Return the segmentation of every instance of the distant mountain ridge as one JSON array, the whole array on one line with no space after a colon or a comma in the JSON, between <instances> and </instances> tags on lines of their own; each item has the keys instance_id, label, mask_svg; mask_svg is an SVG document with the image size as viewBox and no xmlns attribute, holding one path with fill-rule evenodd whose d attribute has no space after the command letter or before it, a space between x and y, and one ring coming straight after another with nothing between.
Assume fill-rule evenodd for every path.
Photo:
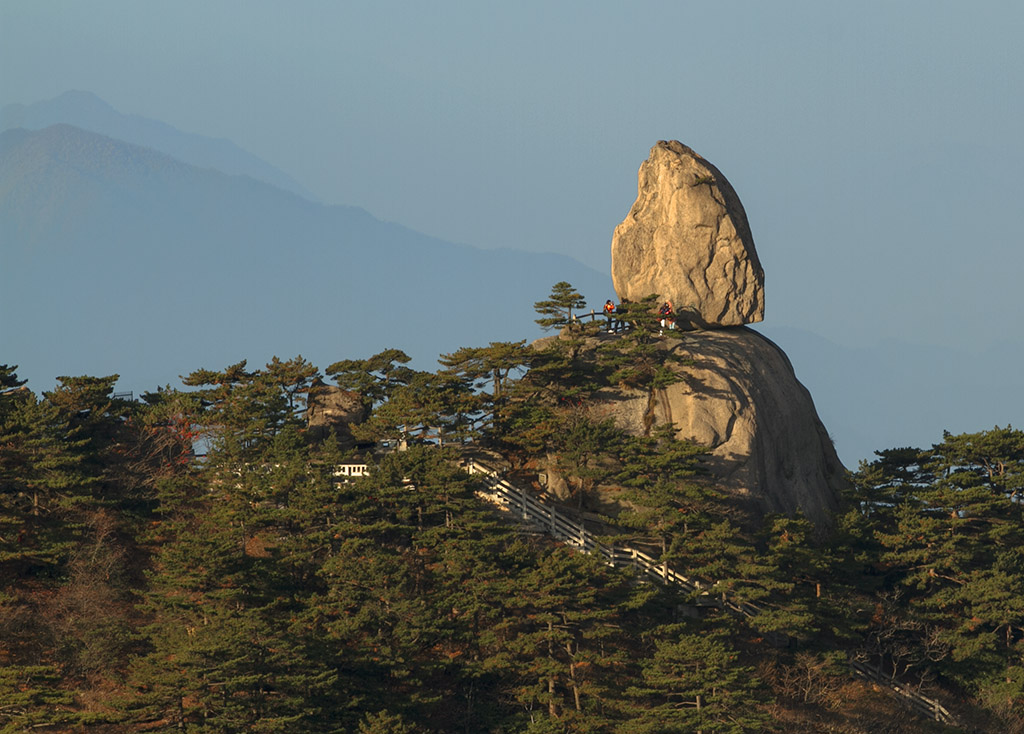
<instances>
[{"instance_id":1,"label":"distant mountain ridge","mask_svg":"<svg viewBox=\"0 0 1024 734\"><path fill-rule=\"evenodd\" d=\"M203 168L213 168L229 174L247 175L312 200L317 198L286 173L229 141L181 131L168 124L137 115L123 114L92 93L83 91L68 91L53 99L28 105L11 104L0 107L0 131L18 128L37 130L63 123L165 153L186 163Z\"/></svg>"},{"instance_id":2,"label":"distant mountain ridge","mask_svg":"<svg viewBox=\"0 0 1024 734\"><path fill-rule=\"evenodd\" d=\"M302 354L321 367L339 359L364 357L389 346L404 349L426 368L441 353L468 346L539 336L531 304L546 297L554 281L570 280L596 305L612 294L610 278L562 255L486 250L441 241L376 219L360 208L323 206L254 179L193 166L163 154L64 124L37 131L8 130L0 134L0 315L0 362L19 364L34 390L50 389L57 374L123 374L122 389L151 389L199 367L222 367L245 358L258 365L276 355L284 358Z\"/></svg>"},{"instance_id":3,"label":"distant mountain ridge","mask_svg":"<svg viewBox=\"0 0 1024 734\"><path fill-rule=\"evenodd\" d=\"M564 256L485 250L444 242L374 218L361 208L319 205L273 176L243 171L229 162L214 165L221 145L249 157L232 143L184 134L160 122L118 113L90 93L69 93L42 104L5 106L0 114L0 362L16 363L34 391L50 389L57 374L123 374L122 389L151 389L199 366L217 368L246 357L254 365L273 356L304 355L319 365L393 346L403 348L428 367L437 353L489 340L538 337L531 306L563 278L578 286L595 308L614 295L610 278ZM1015 369L1024 351L1018 332L1004 334L995 353L976 353L892 343L857 350L838 345L822 335L774 325L770 300L766 323L756 326L786 350L802 383L806 385L848 468L877 449L939 441L943 427L955 433L988 429L1024 412L1024 398ZM82 118L91 108L95 124L171 131L148 147L70 125L72 112ZM190 147L188 162L172 152L180 135L212 143Z\"/></svg>"}]
</instances>

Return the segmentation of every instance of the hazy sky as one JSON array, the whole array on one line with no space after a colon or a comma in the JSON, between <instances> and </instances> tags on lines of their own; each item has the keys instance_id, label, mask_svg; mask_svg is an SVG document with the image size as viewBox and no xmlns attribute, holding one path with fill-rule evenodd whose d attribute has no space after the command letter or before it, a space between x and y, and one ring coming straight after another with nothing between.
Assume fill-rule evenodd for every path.
<instances>
[{"instance_id":1,"label":"hazy sky","mask_svg":"<svg viewBox=\"0 0 1024 734\"><path fill-rule=\"evenodd\" d=\"M730 179L745 204L766 275L767 324L806 329L852 345L893 338L972 348L1019 337L1024 143L1024 4L1016 2L763 2L415 2L268 1L0 0L0 103L33 103L72 89L92 91L121 111L159 119L183 130L230 139L288 172L328 203L350 204L431 235L476 245L564 252L607 271L611 233L634 200L637 168L657 139L680 139L710 160Z\"/></svg>"}]
</instances>

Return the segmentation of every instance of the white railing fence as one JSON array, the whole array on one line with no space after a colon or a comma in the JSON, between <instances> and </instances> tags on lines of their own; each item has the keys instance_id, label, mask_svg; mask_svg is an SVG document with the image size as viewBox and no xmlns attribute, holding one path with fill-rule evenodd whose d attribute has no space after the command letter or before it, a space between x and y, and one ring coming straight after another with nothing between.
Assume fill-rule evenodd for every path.
<instances>
[{"instance_id":1,"label":"white railing fence","mask_svg":"<svg viewBox=\"0 0 1024 734\"><path fill-rule=\"evenodd\" d=\"M712 584L682 574L644 552L628 546L613 546L600 542L584 526L535 498L532 494L508 482L491 466L473 457L461 462L462 468L472 475L478 476L486 487L480 494L483 498L542 530L554 538L587 553L601 555L610 566L630 566L650 578L666 584L672 584L697 594L697 605L718 607L749 618L764 610L760 605L730 599L726 593L712 593ZM960 725L956 717L938 702L894 680L869 664L851 659L848 664L855 675L878 684L900 698L913 710L935 721L952 726ZM369 472L368 464L339 464L333 473L343 481L365 475Z\"/></svg>"},{"instance_id":2,"label":"white railing fence","mask_svg":"<svg viewBox=\"0 0 1024 734\"><path fill-rule=\"evenodd\" d=\"M938 722L952 726L958 726L959 722L955 716L937 701L928 697L913 689L900 683L873 666L857 660L850 660L849 665L856 675L885 687L902 698L909 707L921 714Z\"/></svg>"},{"instance_id":3,"label":"white railing fence","mask_svg":"<svg viewBox=\"0 0 1024 734\"><path fill-rule=\"evenodd\" d=\"M584 552L599 554L612 566L630 565L647 576L667 584L674 584L692 592L699 592L698 605L724 608L748 618L752 617L764 609L753 603L730 600L727 594L710 594L711 584L686 576L639 550L625 546L610 546L595 539L582 524L567 517L536 499L533 495L502 478L496 470L476 459L467 459L462 466L470 474L480 476L488 491L480 493L484 498L543 530L556 539L571 545ZM938 702L894 680L876 668L860 661L850 660L850 668L858 676L882 686L903 700L909 707L935 721L952 726L960 725L956 717Z\"/></svg>"}]
</instances>

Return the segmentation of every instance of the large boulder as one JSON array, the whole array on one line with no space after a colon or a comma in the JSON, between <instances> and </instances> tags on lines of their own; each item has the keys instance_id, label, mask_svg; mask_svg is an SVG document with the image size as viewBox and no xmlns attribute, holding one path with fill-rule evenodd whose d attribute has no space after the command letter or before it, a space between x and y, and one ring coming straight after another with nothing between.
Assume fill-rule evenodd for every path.
<instances>
[{"instance_id":1,"label":"large boulder","mask_svg":"<svg viewBox=\"0 0 1024 734\"><path fill-rule=\"evenodd\" d=\"M679 141L659 141L651 150L649 158L639 168L638 196L625 220L615 228L611 251L613 284L620 300L638 301L652 294L671 301L682 322L700 328L733 326L762 321L764 312L764 274L757 255L745 212L735 191L719 170Z\"/></svg>"},{"instance_id":2,"label":"large boulder","mask_svg":"<svg viewBox=\"0 0 1024 734\"><path fill-rule=\"evenodd\" d=\"M368 416L369 412L362 395L334 386L330 386L318 381L311 388L308 394L306 417L309 436L322 440L333 432L342 448L349 448L355 445L355 440L352 434L351 427L364 421Z\"/></svg>"},{"instance_id":3,"label":"large boulder","mask_svg":"<svg viewBox=\"0 0 1024 734\"><path fill-rule=\"evenodd\" d=\"M657 424L675 423L678 438L691 440L710 449L707 465L714 485L744 499L756 514L768 512L803 513L821 530L828 528L839 505L839 496L849 479L817 414L810 393L799 383L789 360L779 347L752 329L741 327L699 332L681 338L661 341L668 364L682 380L652 394L629 388L602 389L592 404L591 413L597 419L610 417L628 432L641 435ZM683 363L668 359L670 354L683 358Z\"/></svg>"}]
</instances>

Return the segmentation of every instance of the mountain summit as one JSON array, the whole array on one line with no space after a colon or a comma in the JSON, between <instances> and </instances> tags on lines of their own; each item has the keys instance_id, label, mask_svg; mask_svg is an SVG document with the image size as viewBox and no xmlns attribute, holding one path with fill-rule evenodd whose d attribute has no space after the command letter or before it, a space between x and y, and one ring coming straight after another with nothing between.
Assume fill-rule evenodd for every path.
<instances>
[{"instance_id":1,"label":"mountain summit","mask_svg":"<svg viewBox=\"0 0 1024 734\"><path fill-rule=\"evenodd\" d=\"M182 161L201 168L212 168L228 174L245 175L312 200L316 197L290 176L272 165L227 140L183 132L165 123L136 115L123 114L94 94L84 91L68 91L53 99L28 105L12 104L0 108L0 131L17 128L37 130L62 123L164 153Z\"/></svg>"},{"instance_id":2,"label":"mountain summit","mask_svg":"<svg viewBox=\"0 0 1024 734\"><path fill-rule=\"evenodd\" d=\"M676 300L677 313L661 322L670 335L686 331L679 339L663 339L660 347L666 368L679 379L648 393L624 387L606 390L594 411L598 417L612 417L619 426L634 434L647 433L654 424L674 424L679 439L691 440L711 450L710 468L718 485L751 501L759 512L803 513L820 528L828 527L848 479L811 398L782 349L744 325L763 317L763 274L741 202L723 174L682 143L660 141L640 168L638 197L625 221L616 228L612 246L612 274L619 296L636 302L652 294L663 300Z\"/></svg>"}]
</instances>

